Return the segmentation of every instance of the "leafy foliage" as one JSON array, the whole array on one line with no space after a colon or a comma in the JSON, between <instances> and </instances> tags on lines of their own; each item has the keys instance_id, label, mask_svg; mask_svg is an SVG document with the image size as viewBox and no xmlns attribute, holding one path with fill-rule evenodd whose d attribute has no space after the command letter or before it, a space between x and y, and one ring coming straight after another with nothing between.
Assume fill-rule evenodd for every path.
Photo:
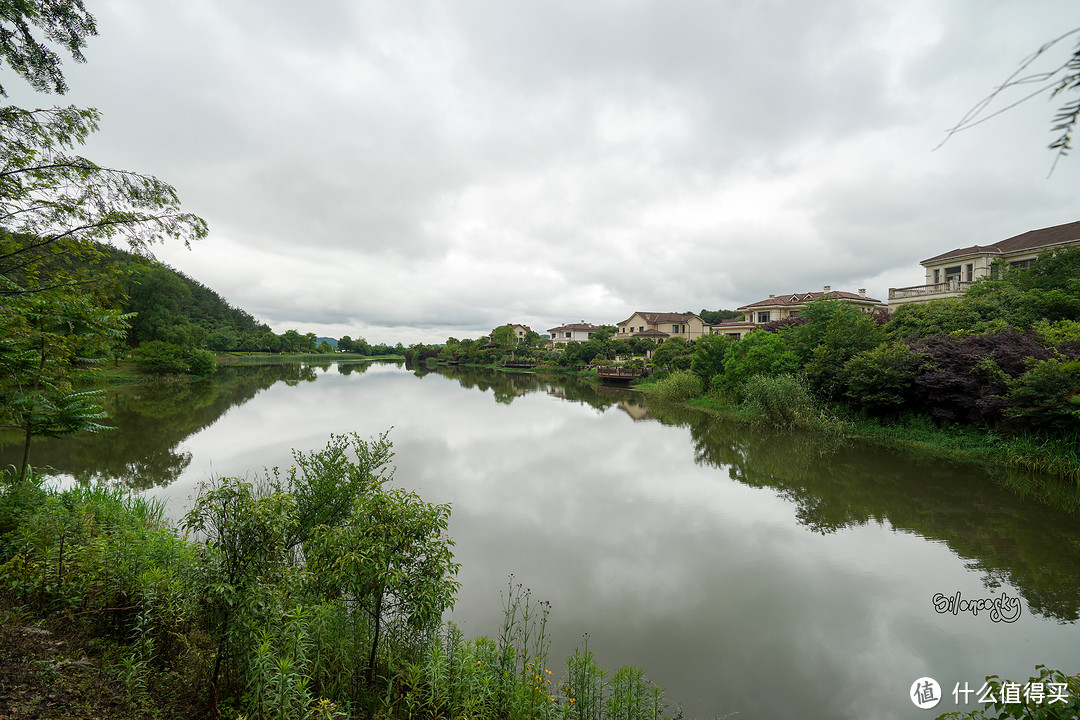
<instances>
[{"instance_id":1,"label":"leafy foliage","mask_svg":"<svg viewBox=\"0 0 1080 720\"><path fill-rule=\"evenodd\" d=\"M28 81L35 91L65 93L67 86L60 68L61 59L53 49L35 35L35 29L44 34L46 40L60 45L78 62L86 62L82 52L87 37L97 34L94 17L85 9L83 0L66 0L62 2L33 2L29 0L0 0L0 57L18 74ZM7 96L4 88L0 85L0 95Z\"/></svg>"},{"instance_id":2,"label":"leafy foliage","mask_svg":"<svg viewBox=\"0 0 1080 720\"><path fill-rule=\"evenodd\" d=\"M793 375L784 375L774 376L757 375L750 378L744 385L745 404L761 416L766 422L781 428L791 428L806 424L816 411L809 387L805 381Z\"/></svg>"},{"instance_id":3,"label":"leafy foliage","mask_svg":"<svg viewBox=\"0 0 1080 720\"><path fill-rule=\"evenodd\" d=\"M744 397L743 388L748 379L756 375L773 375L792 374L798 371L800 367L798 355L786 341L788 335L757 330L731 345L725 356L723 374L712 381L724 396L741 402Z\"/></svg>"},{"instance_id":4,"label":"leafy foliage","mask_svg":"<svg viewBox=\"0 0 1080 720\"><path fill-rule=\"evenodd\" d=\"M730 347L736 341L730 337L719 335L706 335L695 341L693 348L693 357L690 368L702 381L707 388L715 377L724 371L724 360Z\"/></svg>"},{"instance_id":5,"label":"leafy foliage","mask_svg":"<svg viewBox=\"0 0 1080 720\"><path fill-rule=\"evenodd\" d=\"M839 377L846 398L852 405L863 408L872 413L885 414L898 412L912 401L912 387L924 366L924 355L903 343L884 343L874 348L860 352L845 363Z\"/></svg>"},{"instance_id":6,"label":"leafy foliage","mask_svg":"<svg viewBox=\"0 0 1080 720\"><path fill-rule=\"evenodd\" d=\"M152 244L171 237L187 244L206 235L207 229L204 220L182 211L175 188L151 176L103 167L70 152L98 128L98 111L70 107L28 111L11 106L0 108L0 227L5 228L0 253L0 275L7 279L6 294L37 291L65 284L62 278L41 277L41 270L54 254L94 254L93 241L123 236L133 249L144 251ZM21 285L13 281L17 274Z\"/></svg>"},{"instance_id":7,"label":"leafy foliage","mask_svg":"<svg viewBox=\"0 0 1080 720\"><path fill-rule=\"evenodd\" d=\"M1080 360L1069 361L1056 357L1037 362L1014 384L1008 398L1011 406L1006 409L1005 415L1022 426L1059 431L1072 431L1080 427Z\"/></svg>"},{"instance_id":8,"label":"leafy foliage","mask_svg":"<svg viewBox=\"0 0 1080 720\"><path fill-rule=\"evenodd\" d=\"M35 436L55 437L80 431L95 431L103 429L101 408L94 402L99 393L79 387L79 382L88 376L96 364L108 356L111 345L123 335L127 318L119 312L98 307L90 297L54 290L11 297L0 309L0 424L22 431L24 448L19 478L26 478L31 440Z\"/></svg>"}]
</instances>

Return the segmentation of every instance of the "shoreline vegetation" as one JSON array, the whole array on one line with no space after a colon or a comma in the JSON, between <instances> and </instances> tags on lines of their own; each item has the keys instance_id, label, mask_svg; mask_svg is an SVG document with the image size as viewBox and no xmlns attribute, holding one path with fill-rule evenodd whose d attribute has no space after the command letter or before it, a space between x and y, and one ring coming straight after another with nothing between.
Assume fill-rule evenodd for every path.
<instances>
[{"instance_id":1,"label":"shoreline vegetation","mask_svg":"<svg viewBox=\"0 0 1080 720\"><path fill-rule=\"evenodd\" d=\"M1067 439L1040 437L1029 433L1010 437L994 431L955 425L938 426L925 417L911 416L887 424L875 419L841 416L824 409L807 406L810 412L778 422L751 405L725 402L715 394L707 393L679 400L663 398L663 377L655 377L632 386L647 396L684 405L726 420L820 433L824 439L844 439L875 443L889 447L907 447L928 453L986 462L1003 469L1010 468L1025 472L999 474L994 479L1024 499L1030 498L1073 514L1080 514L1080 458L1075 444Z\"/></svg>"},{"instance_id":2,"label":"shoreline vegetation","mask_svg":"<svg viewBox=\"0 0 1080 720\"><path fill-rule=\"evenodd\" d=\"M323 450L293 453L295 465L285 473L267 470L257 483L222 477L203 490L178 530L163 521L163 506L127 492L102 486L49 489L35 473L22 483L0 471L0 632L12 642L0 655L0 695L9 718L107 716L133 718L385 719L431 717L513 720L657 720L674 717L660 688L633 666L603 671L586 638L562 663L548 655L551 606L511 576L502 595L503 622L489 637L467 638L441 615L453 605L457 570L446 528L450 509L391 486L393 447L385 434L365 440L353 435L332 437Z\"/></svg>"}]
</instances>

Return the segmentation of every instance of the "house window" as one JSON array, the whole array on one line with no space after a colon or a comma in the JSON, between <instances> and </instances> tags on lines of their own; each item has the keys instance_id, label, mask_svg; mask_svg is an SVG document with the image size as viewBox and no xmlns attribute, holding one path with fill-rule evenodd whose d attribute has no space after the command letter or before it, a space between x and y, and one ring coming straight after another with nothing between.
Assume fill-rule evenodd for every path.
<instances>
[{"instance_id":1,"label":"house window","mask_svg":"<svg viewBox=\"0 0 1080 720\"><path fill-rule=\"evenodd\" d=\"M945 267L945 276L946 282L961 281L961 266Z\"/></svg>"},{"instance_id":2,"label":"house window","mask_svg":"<svg viewBox=\"0 0 1080 720\"><path fill-rule=\"evenodd\" d=\"M934 272L934 278L933 282L935 285L940 283L940 269L935 269Z\"/></svg>"},{"instance_id":3,"label":"house window","mask_svg":"<svg viewBox=\"0 0 1080 720\"><path fill-rule=\"evenodd\" d=\"M796 310L791 310L789 313L789 317L799 317L800 313L800 311Z\"/></svg>"},{"instance_id":4,"label":"house window","mask_svg":"<svg viewBox=\"0 0 1080 720\"><path fill-rule=\"evenodd\" d=\"M672 333L678 333L679 331L679 325L672 325Z\"/></svg>"},{"instance_id":5,"label":"house window","mask_svg":"<svg viewBox=\"0 0 1080 720\"><path fill-rule=\"evenodd\" d=\"M727 333L727 336L733 338L737 340L740 339L740 334L736 332L734 333Z\"/></svg>"},{"instance_id":6,"label":"house window","mask_svg":"<svg viewBox=\"0 0 1080 720\"><path fill-rule=\"evenodd\" d=\"M1034 261L1034 259L1025 259L1027 260L1015 261L1009 263L1011 268L1018 269L1025 269L1029 267Z\"/></svg>"},{"instance_id":7,"label":"house window","mask_svg":"<svg viewBox=\"0 0 1080 720\"><path fill-rule=\"evenodd\" d=\"M565 336L566 338L570 338L572 334L570 333L572 332L565 332Z\"/></svg>"},{"instance_id":8,"label":"house window","mask_svg":"<svg viewBox=\"0 0 1080 720\"><path fill-rule=\"evenodd\" d=\"M970 263L966 265L966 281L971 282L973 281L973 274L974 264Z\"/></svg>"},{"instance_id":9,"label":"house window","mask_svg":"<svg viewBox=\"0 0 1080 720\"><path fill-rule=\"evenodd\" d=\"M757 323L766 323L770 322L771 312L767 311L762 312L757 312Z\"/></svg>"}]
</instances>

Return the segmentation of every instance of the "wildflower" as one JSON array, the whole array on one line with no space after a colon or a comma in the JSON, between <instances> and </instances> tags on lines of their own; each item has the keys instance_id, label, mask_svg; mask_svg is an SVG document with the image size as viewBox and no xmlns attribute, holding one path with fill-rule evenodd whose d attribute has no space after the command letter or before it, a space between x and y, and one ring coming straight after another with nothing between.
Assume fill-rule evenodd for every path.
<instances>
[{"instance_id":1,"label":"wildflower","mask_svg":"<svg viewBox=\"0 0 1080 720\"><path fill-rule=\"evenodd\" d=\"M576 702L575 701L575 699L573 698L569 698L569 702L572 703Z\"/></svg>"}]
</instances>

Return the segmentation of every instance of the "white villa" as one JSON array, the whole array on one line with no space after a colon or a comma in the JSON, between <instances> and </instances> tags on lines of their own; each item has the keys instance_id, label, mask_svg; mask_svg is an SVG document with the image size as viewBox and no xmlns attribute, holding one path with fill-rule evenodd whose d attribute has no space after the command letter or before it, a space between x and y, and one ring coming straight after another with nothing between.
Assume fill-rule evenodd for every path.
<instances>
[{"instance_id":1,"label":"white villa","mask_svg":"<svg viewBox=\"0 0 1080 720\"><path fill-rule=\"evenodd\" d=\"M905 303L920 302L962 295L975 280L991 275L994 262L1005 262L1014 267L1026 267L1043 251L1053 248L1080 245L1080 221L1027 232L987 246L974 246L956 249L924 260L919 263L925 268L925 285L889 289L889 306L894 307Z\"/></svg>"},{"instance_id":2,"label":"white villa","mask_svg":"<svg viewBox=\"0 0 1080 720\"><path fill-rule=\"evenodd\" d=\"M567 324L557 327L549 329L550 339L550 344L553 346L558 343L578 342L581 343L587 342L595 331L599 329L598 326L582 321L578 323Z\"/></svg>"}]
</instances>

